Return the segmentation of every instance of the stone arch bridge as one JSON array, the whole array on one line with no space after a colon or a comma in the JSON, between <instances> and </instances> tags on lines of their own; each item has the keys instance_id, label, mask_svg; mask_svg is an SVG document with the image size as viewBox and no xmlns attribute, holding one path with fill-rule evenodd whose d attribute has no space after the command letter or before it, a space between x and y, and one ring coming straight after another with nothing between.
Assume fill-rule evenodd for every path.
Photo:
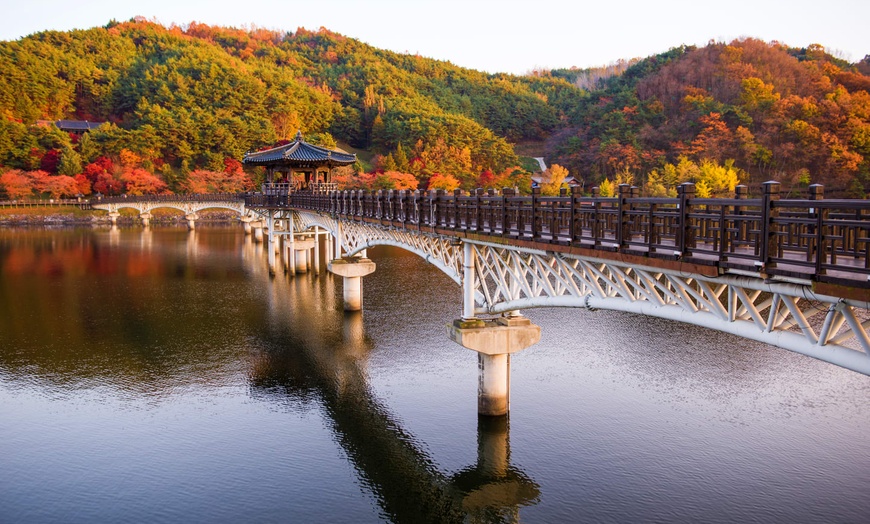
<instances>
[{"instance_id":1,"label":"stone arch bridge","mask_svg":"<svg viewBox=\"0 0 870 524\"><path fill-rule=\"evenodd\" d=\"M194 229L196 221L199 217L198 213L206 209L226 209L238 213L241 219L246 225L255 220L256 215L246 209L244 199L238 194L188 194L186 195L151 195L104 197L91 200L91 208L107 211L112 223L116 223L122 209L132 209L138 212L143 225L148 226L153 216L151 212L156 209L163 208L180 210L184 215L190 229Z\"/></svg>"}]
</instances>

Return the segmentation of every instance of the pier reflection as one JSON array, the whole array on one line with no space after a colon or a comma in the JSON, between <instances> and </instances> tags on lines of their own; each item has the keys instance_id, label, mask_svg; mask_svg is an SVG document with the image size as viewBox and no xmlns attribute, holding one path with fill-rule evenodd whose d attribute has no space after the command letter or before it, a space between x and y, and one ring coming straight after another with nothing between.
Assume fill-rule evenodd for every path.
<instances>
[{"instance_id":1,"label":"pier reflection","mask_svg":"<svg viewBox=\"0 0 870 524\"><path fill-rule=\"evenodd\" d=\"M375 396L367 382L366 367L373 343L365 334L362 312L342 312L335 301L335 285L325 285L311 277L279 277L274 279L269 297L270 319L267 346L252 362L250 380L252 397L289 406L319 407L329 416L336 439L353 463L362 481L374 494L385 516L396 522L518 522L520 507L536 503L540 494L538 485L510 463L509 420L481 417L478 422L477 462L453 474L440 471L436 462ZM267 272L264 250L254 243L247 253L257 271Z\"/></svg>"}]
</instances>

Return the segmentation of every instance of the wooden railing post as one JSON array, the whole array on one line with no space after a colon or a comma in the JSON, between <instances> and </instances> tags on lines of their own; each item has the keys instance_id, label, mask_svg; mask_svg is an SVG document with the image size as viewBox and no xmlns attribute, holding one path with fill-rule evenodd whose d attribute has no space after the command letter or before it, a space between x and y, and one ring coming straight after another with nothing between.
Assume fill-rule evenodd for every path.
<instances>
[{"instance_id":1,"label":"wooden railing post","mask_svg":"<svg viewBox=\"0 0 870 524\"><path fill-rule=\"evenodd\" d=\"M694 197L695 193L695 184L686 182L677 187L679 202L679 220L677 236L678 241L676 246L680 256L684 257L690 254L688 250L694 247L694 230L691 223L690 214L690 199Z\"/></svg>"},{"instance_id":2,"label":"wooden railing post","mask_svg":"<svg viewBox=\"0 0 870 524\"><path fill-rule=\"evenodd\" d=\"M454 214L453 229L458 230L468 230L468 224L463 224L461 218L460 199L462 195L462 190L456 188L453 193L453 208Z\"/></svg>"},{"instance_id":3,"label":"wooden railing post","mask_svg":"<svg viewBox=\"0 0 870 524\"><path fill-rule=\"evenodd\" d=\"M540 211L540 205L541 191L540 187L534 187L531 192L532 199L531 204L531 234L533 239L536 240L540 238L541 228L541 221L542 217L539 216Z\"/></svg>"},{"instance_id":4,"label":"wooden railing post","mask_svg":"<svg viewBox=\"0 0 870 524\"><path fill-rule=\"evenodd\" d=\"M814 237L808 234L810 245L807 246L807 262L815 260L815 272L816 276L827 274L823 264L826 259L827 246L826 245L826 224L829 211L825 208L816 207L809 210L811 217L816 220L813 226L814 231L807 233L815 233ZM809 196L809 200L816 201L820 201L824 199L824 186L820 184L813 184L808 187Z\"/></svg>"},{"instance_id":5,"label":"wooden railing post","mask_svg":"<svg viewBox=\"0 0 870 524\"><path fill-rule=\"evenodd\" d=\"M513 189L511 188L503 187L501 193L501 229L503 238L509 235L511 229L509 209L509 197L513 196Z\"/></svg>"},{"instance_id":6,"label":"wooden railing post","mask_svg":"<svg viewBox=\"0 0 870 524\"><path fill-rule=\"evenodd\" d=\"M475 204L475 210L474 214L475 218L475 222L473 230L479 233L483 231L483 199L482 199L484 192L484 188L476 188L474 192L475 198L474 202ZM472 228L470 227L467 229L472 230Z\"/></svg>"},{"instance_id":7,"label":"wooden railing post","mask_svg":"<svg viewBox=\"0 0 870 524\"><path fill-rule=\"evenodd\" d=\"M763 184L761 234L760 240L762 244L761 247L760 260L763 268L773 268L777 264L770 259L778 252L778 241L777 228L774 223L779 214L779 209L772 206L773 202L780 199L780 183L775 181L768 181Z\"/></svg>"},{"instance_id":8,"label":"wooden railing post","mask_svg":"<svg viewBox=\"0 0 870 524\"><path fill-rule=\"evenodd\" d=\"M628 184L620 184L618 187L618 214L617 219L616 242L620 251L625 247L625 243L631 239L630 225L629 221L631 216L626 212L630 210L630 204L628 200L631 196L631 186Z\"/></svg>"},{"instance_id":9,"label":"wooden railing post","mask_svg":"<svg viewBox=\"0 0 870 524\"><path fill-rule=\"evenodd\" d=\"M600 189L598 186L594 186L591 191L593 199L593 215L591 227L591 233L593 241L593 245L596 247L600 245L601 241L601 237L600 212L601 208L600 193Z\"/></svg>"},{"instance_id":10,"label":"wooden railing post","mask_svg":"<svg viewBox=\"0 0 870 524\"><path fill-rule=\"evenodd\" d=\"M580 207L579 199L582 194L582 190L580 186L574 186L570 188L569 221L569 243L573 244L577 239L578 235L577 232L579 223L578 211Z\"/></svg>"}]
</instances>

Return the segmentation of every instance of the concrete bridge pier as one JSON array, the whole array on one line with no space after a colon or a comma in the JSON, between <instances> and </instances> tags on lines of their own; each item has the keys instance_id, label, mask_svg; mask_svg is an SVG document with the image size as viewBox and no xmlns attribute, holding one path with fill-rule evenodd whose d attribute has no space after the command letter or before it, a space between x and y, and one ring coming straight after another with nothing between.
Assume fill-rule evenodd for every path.
<instances>
[{"instance_id":1,"label":"concrete bridge pier","mask_svg":"<svg viewBox=\"0 0 870 524\"><path fill-rule=\"evenodd\" d=\"M315 242L311 239L296 239L293 246L295 263L295 273L304 273L308 272L310 263L309 262L309 256L310 250L314 248Z\"/></svg>"},{"instance_id":2,"label":"concrete bridge pier","mask_svg":"<svg viewBox=\"0 0 870 524\"><path fill-rule=\"evenodd\" d=\"M117 220L120 216L120 213L116 211L110 211L108 215L111 221L112 226L116 226L117 224Z\"/></svg>"},{"instance_id":3,"label":"concrete bridge pier","mask_svg":"<svg viewBox=\"0 0 870 524\"><path fill-rule=\"evenodd\" d=\"M139 215L139 216L142 222L142 225L147 228L150 224L150 220L152 219L152 214L149 212L144 212Z\"/></svg>"},{"instance_id":4,"label":"concrete bridge pier","mask_svg":"<svg viewBox=\"0 0 870 524\"><path fill-rule=\"evenodd\" d=\"M242 223L245 234L248 235L252 234L252 229L251 224L253 220L251 217L247 216L243 216L239 219Z\"/></svg>"},{"instance_id":5,"label":"concrete bridge pier","mask_svg":"<svg viewBox=\"0 0 870 524\"><path fill-rule=\"evenodd\" d=\"M262 220L255 221L251 221L251 225L253 232L254 241L261 244L264 240L264 235L263 230L264 224Z\"/></svg>"},{"instance_id":6,"label":"concrete bridge pier","mask_svg":"<svg viewBox=\"0 0 870 524\"><path fill-rule=\"evenodd\" d=\"M369 259L360 257L346 257L333 260L328 264L328 270L334 274L343 277L343 289L344 311L358 311L362 310L362 277L370 274L374 272L376 268L375 263Z\"/></svg>"},{"instance_id":7,"label":"concrete bridge pier","mask_svg":"<svg viewBox=\"0 0 870 524\"><path fill-rule=\"evenodd\" d=\"M491 416L500 416L507 415L509 411L510 383L510 355L536 344L540 339L540 326L532 324L530 320L521 316L505 316L494 320L458 319L447 326L449 338L463 347L476 351L478 355L479 378L478 385L478 411L480 415Z\"/></svg>"},{"instance_id":8,"label":"concrete bridge pier","mask_svg":"<svg viewBox=\"0 0 870 524\"><path fill-rule=\"evenodd\" d=\"M187 221L188 227L191 230L195 229L195 221L199 218L197 214L195 213L191 213L184 216Z\"/></svg>"}]
</instances>

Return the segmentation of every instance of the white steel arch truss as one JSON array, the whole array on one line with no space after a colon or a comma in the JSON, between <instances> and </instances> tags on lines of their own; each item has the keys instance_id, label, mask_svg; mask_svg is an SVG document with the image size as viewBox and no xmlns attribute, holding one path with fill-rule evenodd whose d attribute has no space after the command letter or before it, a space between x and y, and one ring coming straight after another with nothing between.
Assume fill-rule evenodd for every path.
<instances>
[{"instance_id":1,"label":"white steel arch truss","mask_svg":"<svg viewBox=\"0 0 870 524\"><path fill-rule=\"evenodd\" d=\"M800 353L865 374L870 375L870 316L868 303L812 293L811 286L780 282L768 282L759 278L729 276L710 277L682 272L630 265L600 258L592 258L479 243L472 243L475 254L475 287L484 298L482 306L475 311L480 314L494 314L527 308L556 306L619 310L689 323L748 338Z\"/></svg>"},{"instance_id":2,"label":"white steel arch truss","mask_svg":"<svg viewBox=\"0 0 870 524\"><path fill-rule=\"evenodd\" d=\"M368 248L380 245L396 246L416 254L440 269L461 286L462 262L462 248L454 238L408 229L389 227L354 221L338 220L330 216L314 212L296 211L294 215L294 231L302 231L317 226L325 229L339 239L341 247L347 255L352 255Z\"/></svg>"},{"instance_id":3,"label":"white steel arch truss","mask_svg":"<svg viewBox=\"0 0 870 524\"><path fill-rule=\"evenodd\" d=\"M457 283L466 287L463 275L463 243L470 246L469 254L473 258L472 287L464 296L472 296L476 306L463 308L477 315L491 315L538 307L571 307L618 310L697 325L755 340L813 357L870 376L870 303L812 293L810 285L766 281L760 278L726 275L711 277L680 271L633 265L603 258L587 257L462 239L413 230L339 219L324 213L294 211L294 230L301 231L317 225L337 236L347 255L378 245L394 245L415 253L439 267Z\"/></svg>"}]
</instances>

